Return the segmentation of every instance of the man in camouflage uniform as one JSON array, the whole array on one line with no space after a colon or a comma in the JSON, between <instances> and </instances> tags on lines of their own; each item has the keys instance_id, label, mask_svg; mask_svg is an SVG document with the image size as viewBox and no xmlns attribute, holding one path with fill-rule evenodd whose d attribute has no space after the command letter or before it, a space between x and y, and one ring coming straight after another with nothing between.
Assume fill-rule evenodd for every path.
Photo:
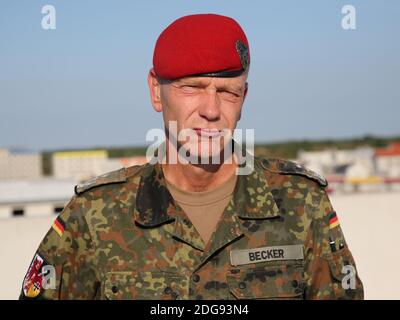
<instances>
[{"instance_id":1,"label":"man in camouflage uniform","mask_svg":"<svg viewBox=\"0 0 400 320\"><path fill-rule=\"evenodd\" d=\"M175 165L176 171L169 169L167 165L159 163L128 167L109 173L75 187L75 195L56 220L40 245L24 279L21 298L43 298L43 299L363 299L363 286L356 272L355 263L344 238L336 215L324 188L327 186L326 180L308 169L285 160L253 158L247 153L246 160L251 158L254 164L249 175L238 175L230 200L219 218L214 231L206 242L190 217L190 212L185 212L171 194L167 181L172 180L179 169L190 177L192 164L186 164L186 167ZM217 124L233 130L240 117L241 107L247 92L247 74L249 61L248 43L240 27L233 19L216 15L193 15L178 19L164 31L157 42L153 62L154 68L148 74L152 102L157 111L163 111L165 125L168 132L167 120L174 119L174 103L183 96L186 102L195 96L197 105L203 103L198 96L208 94L217 100L223 116L210 113L217 111L213 102L207 103L203 111L197 110L203 123ZM202 190L210 189L209 185L218 188L223 178L205 180L210 177L222 177L220 170L231 173L236 165L196 166L196 170L205 176ZM201 78L201 82L184 83L183 87L178 80L192 77L191 80ZM241 90L231 93L230 84L242 84ZM181 184L191 189L190 178ZM224 43L236 38L233 47ZM195 175L199 187L202 175ZM195 63L189 59L196 50ZM182 52L175 50L176 46L183 46ZM186 110L180 108L175 115Z\"/></svg>"}]
</instances>

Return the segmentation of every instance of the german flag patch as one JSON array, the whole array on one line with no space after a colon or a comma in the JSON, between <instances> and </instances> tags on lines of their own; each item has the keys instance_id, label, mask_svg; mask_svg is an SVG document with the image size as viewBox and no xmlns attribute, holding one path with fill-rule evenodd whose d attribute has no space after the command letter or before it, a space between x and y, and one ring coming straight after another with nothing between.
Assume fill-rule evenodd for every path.
<instances>
[{"instance_id":1,"label":"german flag patch","mask_svg":"<svg viewBox=\"0 0 400 320\"><path fill-rule=\"evenodd\" d=\"M57 234L58 234L61 238L63 234L65 229L65 224L60 217L57 217L54 222L53 221L52 227Z\"/></svg>"},{"instance_id":2,"label":"german flag patch","mask_svg":"<svg viewBox=\"0 0 400 320\"><path fill-rule=\"evenodd\" d=\"M338 218L336 214L337 213L333 211L333 212L329 214L329 229L332 229L340 225Z\"/></svg>"}]
</instances>

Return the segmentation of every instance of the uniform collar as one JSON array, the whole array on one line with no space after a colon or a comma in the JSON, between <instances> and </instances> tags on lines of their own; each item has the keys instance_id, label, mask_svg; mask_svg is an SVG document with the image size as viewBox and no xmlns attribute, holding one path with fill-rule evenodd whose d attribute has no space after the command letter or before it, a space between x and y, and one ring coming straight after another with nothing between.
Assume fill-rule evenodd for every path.
<instances>
[{"instance_id":1,"label":"uniform collar","mask_svg":"<svg viewBox=\"0 0 400 320\"><path fill-rule=\"evenodd\" d=\"M246 175L239 175L237 181L233 197L233 203L236 213L240 218L251 219L261 219L279 217L279 210L273 195L266 176L260 164L258 159L254 158L254 168L250 174Z\"/></svg>"},{"instance_id":2,"label":"uniform collar","mask_svg":"<svg viewBox=\"0 0 400 320\"><path fill-rule=\"evenodd\" d=\"M136 222L145 227L154 227L175 220L176 213L180 211L167 188L160 162L155 164L147 164L142 172L137 193L134 214ZM239 218L246 219L262 219L279 217L279 210L274 198L263 170L258 160L253 158L254 168L250 174L238 176L232 199L234 211Z\"/></svg>"}]
</instances>

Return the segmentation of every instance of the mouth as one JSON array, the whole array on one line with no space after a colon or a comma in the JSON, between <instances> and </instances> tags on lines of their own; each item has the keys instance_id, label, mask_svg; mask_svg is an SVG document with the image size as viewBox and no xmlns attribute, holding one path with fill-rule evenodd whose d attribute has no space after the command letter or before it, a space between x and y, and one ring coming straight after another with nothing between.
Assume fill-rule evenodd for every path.
<instances>
[{"instance_id":1,"label":"mouth","mask_svg":"<svg viewBox=\"0 0 400 320\"><path fill-rule=\"evenodd\" d=\"M197 134L198 136L205 137L210 137L208 138L216 137L220 136L222 133L221 131L217 129L199 128L193 128L193 129Z\"/></svg>"}]
</instances>

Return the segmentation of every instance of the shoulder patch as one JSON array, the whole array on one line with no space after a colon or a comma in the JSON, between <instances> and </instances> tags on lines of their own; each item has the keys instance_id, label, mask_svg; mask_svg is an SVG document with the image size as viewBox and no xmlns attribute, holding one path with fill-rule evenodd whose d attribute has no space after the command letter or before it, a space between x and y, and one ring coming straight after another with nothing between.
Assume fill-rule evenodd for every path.
<instances>
[{"instance_id":1,"label":"shoulder patch","mask_svg":"<svg viewBox=\"0 0 400 320\"><path fill-rule=\"evenodd\" d=\"M263 168L269 171L282 174L295 175L299 175L304 176L319 183L323 187L327 187L328 183L326 179L318 173L311 170L302 165L295 163L291 161L280 159L261 159L261 164Z\"/></svg>"},{"instance_id":2,"label":"shoulder patch","mask_svg":"<svg viewBox=\"0 0 400 320\"><path fill-rule=\"evenodd\" d=\"M34 257L30 265L23 281L23 290L24 298L37 298L42 293L44 289L43 284L43 278L44 272L42 268L48 265L48 264L44 257L37 252L36 252Z\"/></svg>"},{"instance_id":3,"label":"shoulder patch","mask_svg":"<svg viewBox=\"0 0 400 320\"><path fill-rule=\"evenodd\" d=\"M121 168L121 169L107 173L101 175L90 179L80 184L76 185L74 190L76 195L80 195L86 191L95 187L103 185L117 183L121 183L126 181L126 170L125 168Z\"/></svg>"}]
</instances>

